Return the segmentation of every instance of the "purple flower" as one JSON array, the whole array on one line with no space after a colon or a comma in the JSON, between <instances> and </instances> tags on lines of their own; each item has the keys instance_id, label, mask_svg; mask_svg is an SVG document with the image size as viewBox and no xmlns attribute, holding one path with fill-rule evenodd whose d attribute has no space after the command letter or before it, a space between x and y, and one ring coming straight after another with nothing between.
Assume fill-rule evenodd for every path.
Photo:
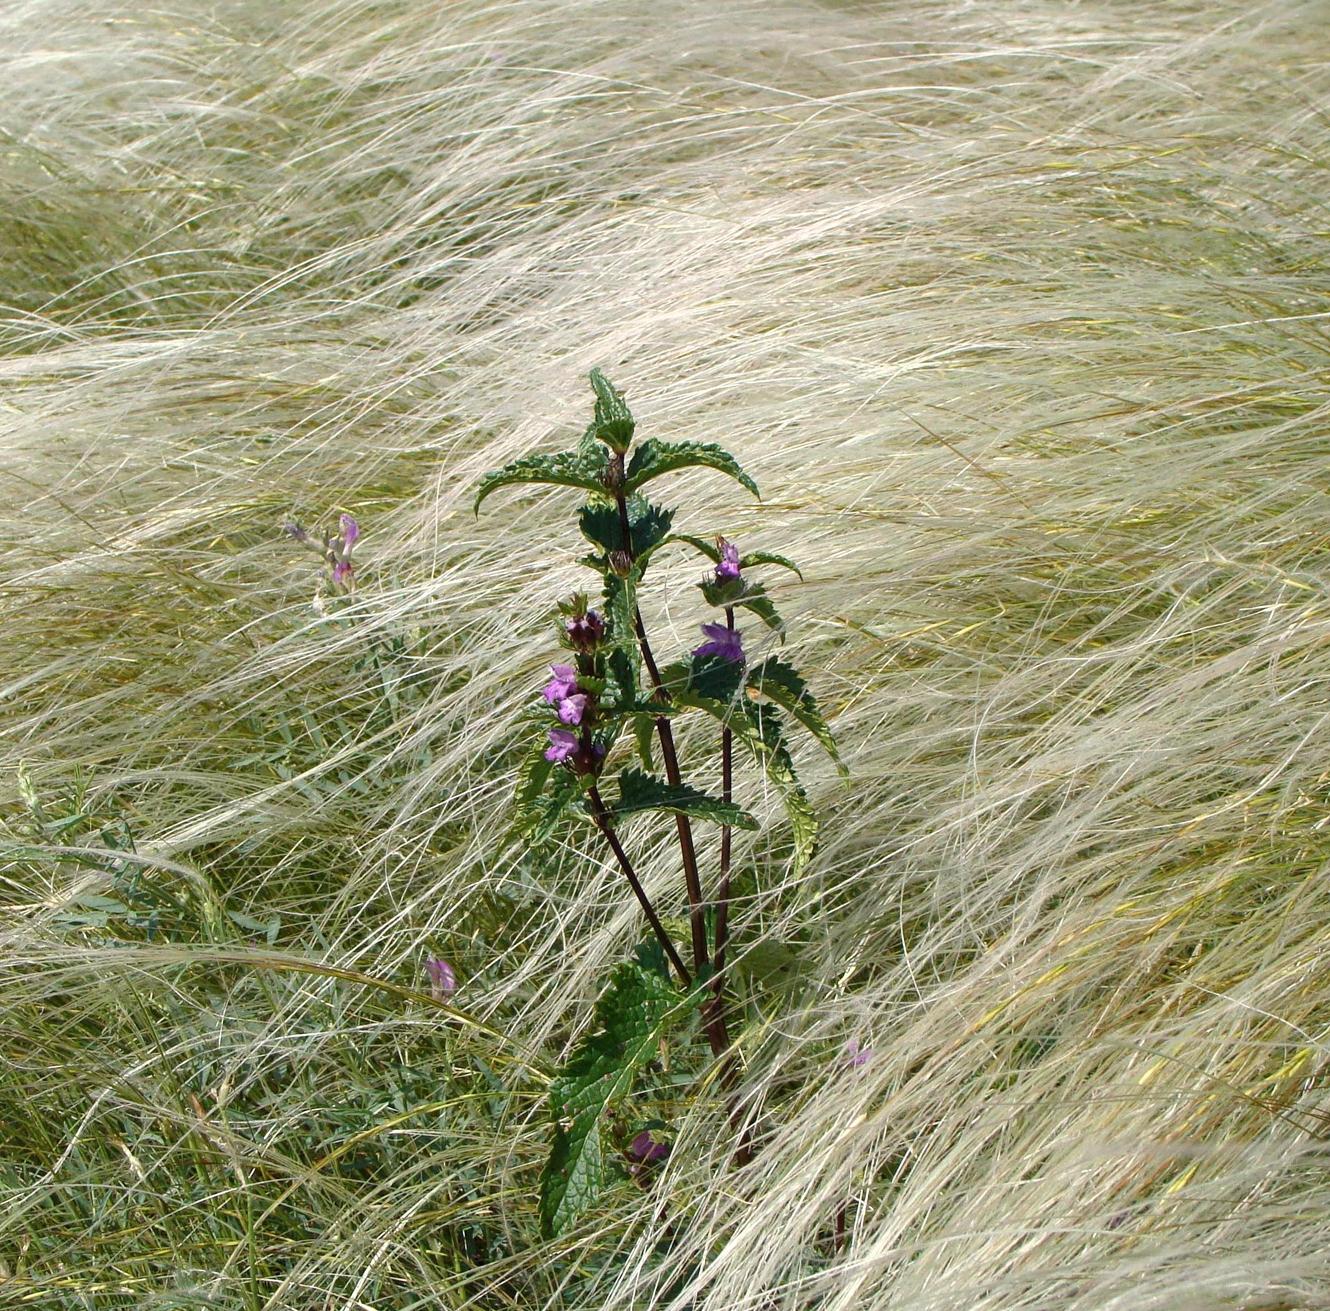
<instances>
[{"instance_id":1,"label":"purple flower","mask_svg":"<svg viewBox=\"0 0 1330 1311\"><path fill-rule=\"evenodd\" d=\"M605 623L595 610L589 610L583 615L575 615L566 621L565 627L571 646L580 651L591 651L598 645L605 633Z\"/></svg>"},{"instance_id":2,"label":"purple flower","mask_svg":"<svg viewBox=\"0 0 1330 1311\"><path fill-rule=\"evenodd\" d=\"M565 729L553 729L548 732L551 745L546 750L544 754L546 760L552 763L559 763L567 761L576 754L579 744L577 735Z\"/></svg>"},{"instance_id":3,"label":"purple flower","mask_svg":"<svg viewBox=\"0 0 1330 1311\"><path fill-rule=\"evenodd\" d=\"M627 1150L630 1157L644 1163L657 1163L667 1159L671 1151L670 1144L654 1140L650 1131L644 1129L634 1137Z\"/></svg>"},{"instance_id":4,"label":"purple flower","mask_svg":"<svg viewBox=\"0 0 1330 1311\"><path fill-rule=\"evenodd\" d=\"M554 678L543 690L542 695L548 703L555 704L573 695L576 687L576 670L571 666L562 664L550 665L550 671Z\"/></svg>"},{"instance_id":5,"label":"purple flower","mask_svg":"<svg viewBox=\"0 0 1330 1311\"><path fill-rule=\"evenodd\" d=\"M737 545L720 538L721 558L715 570L715 577L717 582L724 582L736 580L740 577L740 559Z\"/></svg>"},{"instance_id":6,"label":"purple flower","mask_svg":"<svg viewBox=\"0 0 1330 1311\"><path fill-rule=\"evenodd\" d=\"M352 582L354 570L349 560L339 560L333 565L332 576L334 583L349 588Z\"/></svg>"},{"instance_id":7,"label":"purple flower","mask_svg":"<svg viewBox=\"0 0 1330 1311\"><path fill-rule=\"evenodd\" d=\"M350 514L342 514L339 521L342 535L342 551L345 557L349 557L352 549L360 534L360 530L357 521Z\"/></svg>"},{"instance_id":8,"label":"purple flower","mask_svg":"<svg viewBox=\"0 0 1330 1311\"><path fill-rule=\"evenodd\" d=\"M853 1069L862 1068L873 1058L874 1052L870 1047L861 1047L857 1038L851 1038L847 1043L845 1049L845 1058L849 1067Z\"/></svg>"},{"instance_id":9,"label":"purple flower","mask_svg":"<svg viewBox=\"0 0 1330 1311\"><path fill-rule=\"evenodd\" d=\"M585 694L577 693L566 697L559 702L558 709L558 717L561 722L568 725L577 725L581 723L587 707L588 698Z\"/></svg>"},{"instance_id":10,"label":"purple flower","mask_svg":"<svg viewBox=\"0 0 1330 1311\"><path fill-rule=\"evenodd\" d=\"M443 958L428 958L425 963L425 971L430 980L432 996L442 1001L456 989L457 983L455 972L451 964Z\"/></svg>"},{"instance_id":11,"label":"purple flower","mask_svg":"<svg viewBox=\"0 0 1330 1311\"><path fill-rule=\"evenodd\" d=\"M736 629L731 629L720 623L701 624L702 632L709 640L694 650L693 655L698 657L715 656L723 659L743 663L745 656L742 648L741 633Z\"/></svg>"}]
</instances>

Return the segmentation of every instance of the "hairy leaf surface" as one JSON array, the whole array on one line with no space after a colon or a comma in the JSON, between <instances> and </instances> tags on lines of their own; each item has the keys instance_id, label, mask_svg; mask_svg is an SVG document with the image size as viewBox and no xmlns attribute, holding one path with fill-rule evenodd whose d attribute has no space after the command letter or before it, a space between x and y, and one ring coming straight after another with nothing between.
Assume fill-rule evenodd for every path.
<instances>
[{"instance_id":1,"label":"hairy leaf surface","mask_svg":"<svg viewBox=\"0 0 1330 1311\"><path fill-rule=\"evenodd\" d=\"M683 814L689 817L747 829L756 829L757 823L753 816L736 805L711 796L686 784L672 785L656 777L628 767L619 775L619 799L613 808L613 817L618 821L646 811L661 810Z\"/></svg>"},{"instance_id":2,"label":"hairy leaf surface","mask_svg":"<svg viewBox=\"0 0 1330 1311\"><path fill-rule=\"evenodd\" d=\"M673 443L650 439L637 448L627 468L625 486L626 491L633 492L650 480L662 474L687 467L706 467L723 473L739 482L755 496L761 498L757 486L731 454L715 444L692 442Z\"/></svg>"}]
</instances>

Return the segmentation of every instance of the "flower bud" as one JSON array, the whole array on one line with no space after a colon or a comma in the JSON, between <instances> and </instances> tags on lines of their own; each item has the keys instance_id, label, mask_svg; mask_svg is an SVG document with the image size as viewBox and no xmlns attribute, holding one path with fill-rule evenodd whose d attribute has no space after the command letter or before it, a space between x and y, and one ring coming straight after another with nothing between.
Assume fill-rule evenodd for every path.
<instances>
[{"instance_id":1,"label":"flower bud","mask_svg":"<svg viewBox=\"0 0 1330 1311\"><path fill-rule=\"evenodd\" d=\"M627 551L619 549L611 552L609 558L610 567L613 573L621 578L626 578L632 570L633 562Z\"/></svg>"},{"instance_id":2,"label":"flower bud","mask_svg":"<svg viewBox=\"0 0 1330 1311\"><path fill-rule=\"evenodd\" d=\"M569 642L574 649L581 652L591 652L598 646L605 634L605 623L595 610L589 610L581 615L574 615L566 621L565 627Z\"/></svg>"}]
</instances>

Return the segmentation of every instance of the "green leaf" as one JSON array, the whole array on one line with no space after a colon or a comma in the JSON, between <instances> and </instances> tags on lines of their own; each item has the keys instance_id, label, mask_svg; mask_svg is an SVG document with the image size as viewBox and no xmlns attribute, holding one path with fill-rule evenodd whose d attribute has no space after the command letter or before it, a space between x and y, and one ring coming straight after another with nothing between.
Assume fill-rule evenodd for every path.
<instances>
[{"instance_id":1,"label":"green leaf","mask_svg":"<svg viewBox=\"0 0 1330 1311\"><path fill-rule=\"evenodd\" d=\"M796 573L802 581L803 576L797 565L787 557L776 553L764 551L753 551L741 555L739 563L741 569L766 564L773 564ZM720 563L721 555L719 547L712 541L687 534L673 534L666 541L671 542L685 542L716 563Z\"/></svg>"},{"instance_id":2,"label":"green leaf","mask_svg":"<svg viewBox=\"0 0 1330 1311\"><path fill-rule=\"evenodd\" d=\"M761 498L757 486L730 454L717 445L693 442L672 443L649 439L637 448L626 470L625 491L633 492L650 480L662 474L686 467L707 467L723 473L738 481L755 496Z\"/></svg>"},{"instance_id":3,"label":"green leaf","mask_svg":"<svg viewBox=\"0 0 1330 1311\"><path fill-rule=\"evenodd\" d=\"M741 661L728 660L714 655L703 656L693 655L689 666L687 684L688 689L697 695L719 701L728 702L737 694L744 680L744 667Z\"/></svg>"},{"instance_id":4,"label":"green leaf","mask_svg":"<svg viewBox=\"0 0 1330 1311\"><path fill-rule=\"evenodd\" d=\"M611 384L598 369L592 369L589 378L596 395L593 422L587 430L587 436L604 443L620 454L625 453L631 442L635 427L635 422L623 398L623 393Z\"/></svg>"},{"instance_id":5,"label":"green leaf","mask_svg":"<svg viewBox=\"0 0 1330 1311\"><path fill-rule=\"evenodd\" d=\"M670 1024L700 1002L706 991L699 987L687 995L681 994L661 971L639 961L616 966L607 989L597 1003L594 1029L578 1046L551 1083L549 1107L556 1124L552 1149L541 1177L541 1226L547 1237L557 1236L594 1203L605 1178L599 1139L600 1117L611 1103L628 1095L639 1072L657 1055L660 1040Z\"/></svg>"},{"instance_id":6,"label":"green leaf","mask_svg":"<svg viewBox=\"0 0 1330 1311\"><path fill-rule=\"evenodd\" d=\"M815 737L836 763L843 775L848 772L840 758L833 736L822 716L816 701L797 670L777 657L771 655L748 671L747 685L780 706L797 720Z\"/></svg>"},{"instance_id":7,"label":"green leaf","mask_svg":"<svg viewBox=\"0 0 1330 1311\"><path fill-rule=\"evenodd\" d=\"M755 613L766 625L783 638L785 633L785 625L769 598L763 585L744 581L738 584L732 581L717 582L707 578L699 585L708 604L720 607L745 608Z\"/></svg>"},{"instance_id":8,"label":"green leaf","mask_svg":"<svg viewBox=\"0 0 1330 1311\"><path fill-rule=\"evenodd\" d=\"M652 744L654 732L654 720L649 714L636 714L633 721L633 729L639 756L644 769L649 771L653 768L652 751Z\"/></svg>"},{"instance_id":9,"label":"green leaf","mask_svg":"<svg viewBox=\"0 0 1330 1311\"><path fill-rule=\"evenodd\" d=\"M540 1179L540 1225L545 1237L556 1237L595 1203L603 1184L604 1174L598 1113L588 1112L574 1119L568 1129L556 1123L551 1151Z\"/></svg>"},{"instance_id":10,"label":"green leaf","mask_svg":"<svg viewBox=\"0 0 1330 1311\"><path fill-rule=\"evenodd\" d=\"M654 776L630 768L622 771L619 777L619 800L613 807L613 819L621 820L646 811L663 810L738 828L755 829L758 825L754 818L735 804L723 801L684 784L674 786Z\"/></svg>"},{"instance_id":11,"label":"green leaf","mask_svg":"<svg viewBox=\"0 0 1330 1311\"><path fill-rule=\"evenodd\" d=\"M814 853L819 825L815 813L799 780L785 742L783 722L777 707L741 698L725 701L708 698L684 688L674 694L680 704L704 710L730 729L735 739L744 745L778 792L792 831L795 858L794 873L798 876Z\"/></svg>"},{"instance_id":12,"label":"green leaf","mask_svg":"<svg viewBox=\"0 0 1330 1311\"><path fill-rule=\"evenodd\" d=\"M553 836L562 821L587 818L579 803L584 789L581 780L570 770L564 767L555 768L543 759L545 744L542 740L533 750L542 753L542 763L547 766L541 784L532 791L533 782L541 773L535 763L520 783L515 827L533 848L542 846ZM549 780L547 788L543 779Z\"/></svg>"},{"instance_id":13,"label":"green leaf","mask_svg":"<svg viewBox=\"0 0 1330 1311\"><path fill-rule=\"evenodd\" d=\"M525 457L484 475L478 485L473 509L477 512L483 501L494 491L509 484L528 483L572 486L605 495L603 477L610 458L604 447L584 440L576 451L544 456Z\"/></svg>"},{"instance_id":14,"label":"green leaf","mask_svg":"<svg viewBox=\"0 0 1330 1311\"><path fill-rule=\"evenodd\" d=\"M643 496L632 495L626 501L631 553L639 565L663 542L668 534L674 511L650 504ZM586 504L579 513L579 525L584 536L594 545L600 548L600 555L587 557L587 562L604 572L611 551L626 550L617 505L599 501Z\"/></svg>"}]
</instances>

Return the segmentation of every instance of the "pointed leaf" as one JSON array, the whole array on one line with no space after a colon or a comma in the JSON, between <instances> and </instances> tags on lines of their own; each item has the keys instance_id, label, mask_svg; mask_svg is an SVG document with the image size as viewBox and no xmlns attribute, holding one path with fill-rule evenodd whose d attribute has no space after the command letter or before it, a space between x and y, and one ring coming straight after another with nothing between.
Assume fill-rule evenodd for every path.
<instances>
[{"instance_id":1,"label":"pointed leaf","mask_svg":"<svg viewBox=\"0 0 1330 1311\"><path fill-rule=\"evenodd\" d=\"M607 380L599 369L592 369L589 378L596 395L593 421L587 431L588 436L605 443L618 453L625 452L631 442L636 424L623 398L623 393Z\"/></svg>"},{"instance_id":2,"label":"pointed leaf","mask_svg":"<svg viewBox=\"0 0 1330 1311\"><path fill-rule=\"evenodd\" d=\"M602 445L584 442L574 452L525 457L484 475L478 485L473 509L478 511L482 503L493 491L510 484L529 483L573 486L605 495L603 478L609 459L608 453Z\"/></svg>"},{"instance_id":3,"label":"pointed leaf","mask_svg":"<svg viewBox=\"0 0 1330 1311\"><path fill-rule=\"evenodd\" d=\"M717 445L693 442L672 443L649 439L637 448L628 466L625 487L626 491L633 492L651 479L668 472L687 467L707 467L721 472L738 481L755 496L761 498L757 486L745 472L732 455Z\"/></svg>"},{"instance_id":4,"label":"pointed leaf","mask_svg":"<svg viewBox=\"0 0 1330 1311\"><path fill-rule=\"evenodd\" d=\"M841 760L832 734L824 720L815 699L797 670L777 657L771 655L749 671L747 685L779 705L803 725L818 741L837 764L843 774L847 772Z\"/></svg>"},{"instance_id":5,"label":"pointed leaf","mask_svg":"<svg viewBox=\"0 0 1330 1311\"><path fill-rule=\"evenodd\" d=\"M654 776L630 768L622 771L619 778L619 799L612 809L616 821L647 811L663 810L738 828L753 829L757 827L756 819L735 804L723 801L684 784L674 786Z\"/></svg>"}]
</instances>

